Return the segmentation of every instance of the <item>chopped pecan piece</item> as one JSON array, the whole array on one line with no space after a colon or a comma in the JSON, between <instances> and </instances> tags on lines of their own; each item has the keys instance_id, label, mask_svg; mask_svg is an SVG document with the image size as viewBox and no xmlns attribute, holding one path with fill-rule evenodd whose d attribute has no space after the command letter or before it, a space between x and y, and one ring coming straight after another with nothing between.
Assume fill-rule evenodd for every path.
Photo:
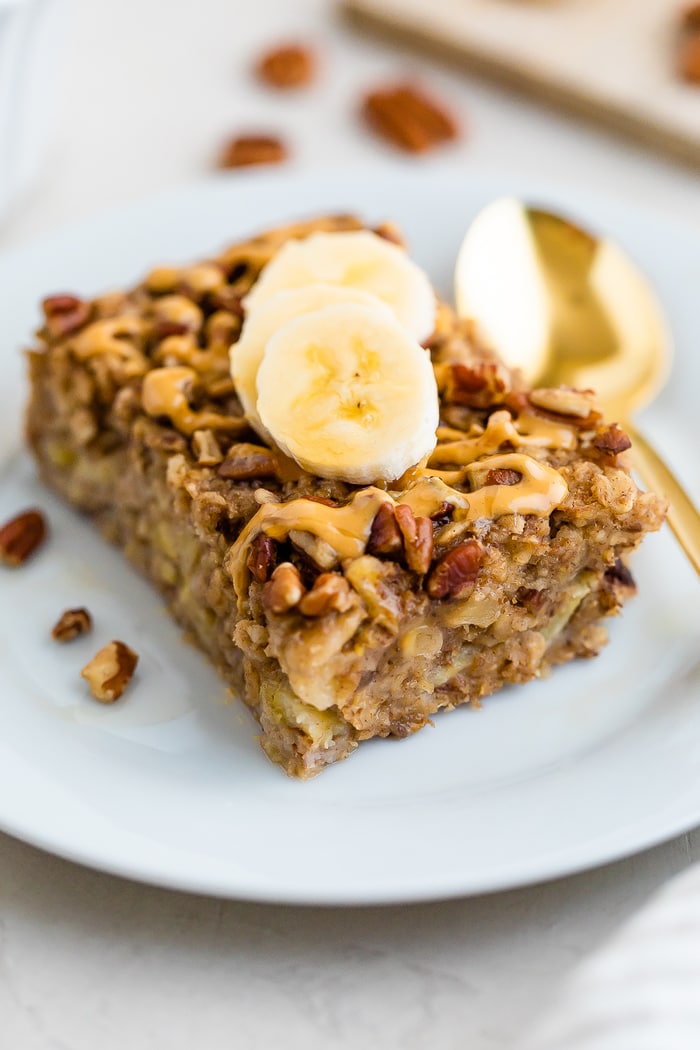
<instances>
[{"instance_id":1,"label":"chopped pecan piece","mask_svg":"<svg viewBox=\"0 0 700 1050\"><path fill-rule=\"evenodd\" d=\"M350 586L345 578L339 573L324 573L318 576L312 587L301 599L299 603L299 610L303 615L311 617L318 617L326 615L332 612L345 612L351 607L353 599Z\"/></svg>"},{"instance_id":2,"label":"chopped pecan piece","mask_svg":"<svg viewBox=\"0 0 700 1050\"><path fill-rule=\"evenodd\" d=\"M61 294L45 298L42 303L42 307L46 320L46 327L50 335L54 338L60 338L68 335L78 330L89 320L91 311L90 304L71 294Z\"/></svg>"},{"instance_id":3,"label":"chopped pecan piece","mask_svg":"<svg viewBox=\"0 0 700 1050\"><path fill-rule=\"evenodd\" d=\"M444 501L438 509L430 516L430 520L438 527L440 527L452 520L454 513L454 506L451 502Z\"/></svg>"},{"instance_id":4,"label":"chopped pecan piece","mask_svg":"<svg viewBox=\"0 0 700 1050\"><path fill-rule=\"evenodd\" d=\"M157 343L171 336L186 335L190 332L190 327L186 324L177 321L161 320L154 325L153 336Z\"/></svg>"},{"instance_id":5,"label":"chopped pecan piece","mask_svg":"<svg viewBox=\"0 0 700 1050\"><path fill-rule=\"evenodd\" d=\"M562 386L551 388L536 388L529 393L529 400L532 405L555 415L569 418L573 422L588 421L598 415L596 395L593 390L577 390L569 387Z\"/></svg>"},{"instance_id":6,"label":"chopped pecan piece","mask_svg":"<svg viewBox=\"0 0 700 1050\"><path fill-rule=\"evenodd\" d=\"M408 152L421 153L458 137L457 124L449 112L443 106L408 84L398 84L375 90L366 95L362 107L364 117L368 124L387 141Z\"/></svg>"},{"instance_id":7,"label":"chopped pecan piece","mask_svg":"<svg viewBox=\"0 0 700 1050\"><path fill-rule=\"evenodd\" d=\"M280 90L287 90L306 86L313 78L315 70L314 56L310 49L296 44L281 46L267 52L258 60L255 69L258 78L267 85Z\"/></svg>"},{"instance_id":8,"label":"chopped pecan piece","mask_svg":"<svg viewBox=\"0 0 700 1050\"><path fill-rule=\"evenodd\" d=\"M544 604L547 598L548 593L546 589L540 589L520 587L516 593L513 600L516 605L525 606L532 612L538 611Z\"/></svg>"},{"instance_id":9,"label":"chopped pecan piece","mask_svg":"<svg viewBox=\"0 0 700 1050\"><path fill-rule=\"evenodd\" d=\"M32 509L23 512L6 522L0 529L0 561L11 567L18 567L24 564L44 541L47 533L47 526L45 517L40 511Z\"/></svg>"},{"instance_id":10,"label":"chopped pecan piece","mask_svg":"<svg viewBox=\"0 0 700 1050\"><path fill-rule=\"evenodd\" d=\"M488 408L494 405L502 404L508 390L508 378L504 368L498 364L490 362L482 362L471 365L456 362L448 365L445 373L444 396L446 403L457 404L473 408Z\"/></svg>"},{"instance_id":11,"label":"chopped pecan piece","mask_svg":"<svg viewBox=\"0 0 700 1050\"><path fill-rule=\"evenodd\" d=\"M265 584L262 594L263 605L267 611L279 615L288 612L298 604L304 595L305 589L298 570L291 562L283 562L275 568L269 581Z\"/></svg>"},{"instance_id":12,"label":"chopped pecan piece","mask_svg":"<svg viewBox=\"0 0 700 1050\"><path fill-rule=\"evenodd\" d=\"M230 140L225 146L220 155L218 165L221 169L226 169L247 166L280 163L287 159L287 149L279 138L269 135L241 135Z\"/></svg>"},{"instance_id":13,"label":"chopped pecan piece","mask_svg":"<svg viewBox=\"0 0 700 1050\"><path fill-rule=\"evenodd\" d=\"M483 549L477 540L468 540L445 553L436 563L426 579L426 589L430 597L435 599L452 598L459 596L476 581L483 556Z\"/></svg>"},{"instance_id":14,"label":"chopped pecan piece","mask_svg":"<svg viewBox=\"0 0 700 1050\"><path fill-rule=\"evenodd\" d=\"M269 579L277 560L277 546L274 540L264 533L260 533L252 542L247 561L247 567L255 579L262 583L266 583Z\"/></svg>"},{"instance_id":15,"label":"chopped pecan piece","mask_svg":"<svg viewBox=\"0 0 700 1050\"><path fill-rule=\"evenodd\" d=\"M111 703L121 697L131 680L138 661L138 655L121 641L112 641L102 648L89 663L82 668L81 675L88 681L93 697L102 703Z\"/></svg>"},{"instance_id":16,"label":"chopped pecan piece","mask_svg":"<svg viewBox=\"0 0 700 1050\"><path fill-rule=\"evenodd\" d=\"M603 453L612 455L616 455L629 449L632 445L630 438L625 432L617 423L614 423L598 431L593 441L593 446Z\"/></svg>"},{"instance_id":17,"label":"chopped pecan piece","mask_svg":"<svg viewBox=\"0 0 700 1050\"><path fill-rule=\"evenodd\" d=\"M401 247L405 247L405 241L398 227L394 224L390 222L384 222L374 228L372 232L383 239L395 244Z\"/></svg>"},{"instance_id":18,"label":"chopped pecan piece","mask_svg":"<svg viewBox=\"0 0 700 1050\"><path fill-rule=\"evenodd\" d=\"M68 642L83 634L90 632L92 628L92 619L87 609L81 607L64 611L52 629L51 635L54 640L63 643Z\"/></svg>"},{"instance_id":19,"label":"chopped pecan piece","mask_svg":"<svg viewBox=\"0 0 700 1050\"><path fill-rule=\"evenodd\" d=\"M629 569L621 559L617 558L614 565L606 570L604 576L605 582L614 588L619 588L624 590L631 594L635 593L637 589L636 583L632 574Z\"/></svg>"},{"instance_id":20,"label":"chopped pecan piece","mask_svg":"<svg viewBox=\"0 0 700 1050\"><path fill-rule=\"evenodd\" d=\"M275 477L279 474L277 461L272 451L263 446L242 442L231 446L217 472L220 477L233 480L248 480L269 477Z\"/></svg>"},{"instance_id":21,"label":"chopped pecan piece","mask_svg":"<svg viewBox=\"0 0 700 1050\"><path fill-rule=\"evenodd\" d=\"M401 531L397 523L393 505L387 502L381 505L372 523L367 548L369 554L399 554L403 548L403 540Z\"/></svg>"},{"instance_id":22,"label":"chopped pecan piece","mask_svg":"<svg viewBox=\"0 0 700 1050\"><path fill-rule=\"evenodd\" d=\"M396 520L404 540L404 550L407 564L409 569L420 574L427 573L433 552L433 524L429 518L420 516L416 517L410 506L403 504L398 504L395 509Z\"/></svg>"},{"instance_id":23,"label":"chopped pecan piece","mask_svg":"<svg viewBox=\"0 0 700 1050\"><path fill-rule=\"evenodd\" d=\"M522 480L522 474L518 471L506 468L490 469L486 475L485 482L486 486L495 485L504 485L509 486L517 484Z\"/></svg>"},{"instance_id":24,"label":"chopped pecan piece","mask_svg":"<svg viewBox=\"0 0 700 1050\"><path fill-rule=\"evenodd\" d=\"M213 431L205 429L194 431L191 441L193 453L196 455L198 465L203 466L215 466L221 463L224 457L218 441Z\"/></svg>"}]
</instances>

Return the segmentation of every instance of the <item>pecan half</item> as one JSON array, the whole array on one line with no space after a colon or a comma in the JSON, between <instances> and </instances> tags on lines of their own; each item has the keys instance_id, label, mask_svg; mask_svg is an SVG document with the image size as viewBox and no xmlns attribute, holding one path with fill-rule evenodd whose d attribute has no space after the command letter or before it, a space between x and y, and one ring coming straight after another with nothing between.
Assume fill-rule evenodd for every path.
<instances>
[{"instance_id":1,"label":"pecan half","mask_svg":"<svg viewBox=\"0 0 700 1050\"><path fill-rule=\"evenodd\" d=\"M247 166L280 163L287 159L287 150L284 144L279 138L269 135L241 135L230 140L224 147L219 158L218 167L225 169Z\"/></svg>"},{"instance_id":2,"label":"pecan half","mask_svg":"<svg viewBox=\"0 0 700 1050\"><path fill-rule=\"evenodd\" d=\"M446 108L409 84L404 83L377 89L367 94L362 105L362 113L369 126L390 143L408 152L421 153L458 137L458 126Z\"/></svg>"},{"instance_id":3,"label":"pecan half","mask_svg":"<svg viewBox=\"0 0 700 1050\"><path fill-rule=\"evenodd\" d=\"M632 445L630 438L625 432L617 423L613 423L597 432L593 442L594 447L605 454L616 455L629 449Z\"/></svg>"},{"instance_id":4,"label":"pecan half","mask_svg":"<svg viewBox=\"0 0 700 1050\"><path fill-rule=\"evenodd\" d=\"M252 542L247 561L247 567L255 579L262 583L266 583L269 579L277 560L277 546L274 540L264 533L260 533Z\"/></svg>"},{"instance_id":5,"label":"pecan half","mask_svg":"<svg viewBox=\"0 0 700 1050\"><path fill-rule=\"evenodd\" d=\"M318 576L312 587L301 599L299 603L299 610L303 615L311 617L318 617L326 615L332 612L345 612L351 607L353 599L349 582L339 573L324 573Z\"/></svg>"},{"instance_id":6,"label":"pecan half","mask_svg":"<svg viewBox=\"0 0 700 1050\"><path fill-rule=\"evenodd\" d=\"M446 552L436 563L426 579L426 590L431 598L440 599L457 597L476 581L483 557L483 549L477 540L469 540Z\"/></svg>"},{"instance_id":7,"label":"pecan half","mask_svg":"<svg viewBox=\"0 0 700 1050\"><path fill-rule=\"evenodd\" d=\"M299 45L291 44L275 48L262 55L256 64L255 71L258 78L267 85L279 90L288 90L306 86L313 78L315 70L314 56L310 49Z\"/></svg>"},{"instance_id":8,"label":"pecan half","mask_svg":"<svg viewBox=\"0 0 700 1050\"><path fill-rule=\"evenodd\" d=\"M429 518L414 515L411 507L406 504L398 504L395 509L396 521L403 537L406 562L410 570L422 574L426 573L430 565L433 549L433 525Z\"/></svg>"},{"instance_id":9,"label":"pecan half","mask_svg":"<svg viewBox=\"0 0 700 1050\"><path fill-rule=\"evenodd\" d=\"M378 510L372 523L367 548L369 554L399 554L403 547L403 540L401 531L397 523L393 505L389 503L383 503Z\"/></svg>"},{"instance_id":10,"label":"pecan half","mask_svg":"<svg viewBox=\"0 0 700 1050\"><path fill-rule=\"evenodd\" d=\"M231 446L217 471L220 477L233 480L248 480L269 477L278 477L278 466L277 461L272 451L263 446L242 442Z\"/></svg>"},{"instance_id":11,"label":"pecan half","mask_svg":"<svg viewBox=\"0 0 700 1050\"><path fill-rule=\"evenodd\" d=\"M82 608L68 609L63 612L51 631L52 639L62 643L68 642L79 636L90 632L92 628L92 618L87 609Z\"/></svg>"},{"instance_id":12,"label":"pecan half","mask_svg":"<svg viewBox=\"0 0 700 1050\"><path fill-rule=\"evenodd\" d=\"M269 581L265 584L262 594L263 605L268 612L280 615L289 611L299 603L305 592L299 571L291 562L283 562L275 568Z\"/></svg>"},{"instance_id":13,"label":"pecan half","mask_svg":"<svg viewBox=\"0 0 700 1050\"><path fill-rule=\"evenodd\" d=\"M11 567L17 567L23 565L39 547L46 537L47 533L47 525L45 517L40 511L32 509L23 512L6 522L0 529L0 561Z\"/></svg>"},{"instance_id":14,"label":"pecan half","mask_svg":"<svg viewBox=\"0 0 700 1050\"><path fill-rule=\"evenodd\" d=\"M518 471L506 468L496 468L488 471L485 480L485 485L504 485L509 486L517 484L522 480L522 474Z\"/></svg>"},{"instance_id":15,"label":"pecan half","mask_svg":"<svg viewBox=\"0 0 700 1050\"><path fill-rule=\"evenodd\" d=\"M444 375L444 398L446 403L463 405L473 408L488 408L497 404L502 404L508 391L508 376L501 364L482 362L471 365L456 362L448 365Z\"/></svg>"},{"instance_id":16,"label":"pecan half","mask_svg":"<svg viewBox=\"0 0 700 1050\"><path fill-rule=\"evenodd\" d=\"M42 307L46 321L46 327L50 335L54 338L60 338L70 334L80 328L89 320L91 311L90 304L71 294L60 294L45 298L42 303Z\"/></svg>"},{"instance_id":17,"label":"pecan half","mask_svg":"<svg viewBox=\"0 0 700 1050\"><path fill-rule=\"evenodd\" d=\"M121 641L112 641L103 647L81 671L81 676L85 678L95 699L102 703L112 703L122 695L132 679L138 660L138 655Z\"/></svg>"}]
</instances>

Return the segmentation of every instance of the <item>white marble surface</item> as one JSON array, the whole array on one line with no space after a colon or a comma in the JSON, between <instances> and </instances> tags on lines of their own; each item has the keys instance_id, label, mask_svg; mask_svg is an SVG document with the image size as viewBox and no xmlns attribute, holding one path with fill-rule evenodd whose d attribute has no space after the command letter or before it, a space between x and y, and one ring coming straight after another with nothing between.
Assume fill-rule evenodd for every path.
<instances>
[{"instance_id":1,"label":"white marble surface","mask_svg":"<svg viewBox=\"0 0 700 1050\"><path fill-rule=\"evenodd\" d=\"M509 1047L551 1003L577 961L609 936L654 890L700 855L700 836L693 834L616 865L547 885L479 899L397 908L348 910L287 908L216 901L145 887L77 867L0 835L0 1050L139 1050L241 1047L421 1047L485 1049ZM42 179L0 230L0 249L105 207L196 177L208 169L222 137L238 129L285 129L301 164L362 164L381 152L352 116L357 94L365 84L401 69L420 70L455 103L470 128L466 142L451 151L455 161L471 166L508 167L617 191L653 206L663 206L700 225L699 178L579 125L569 124L508 96L354 37L333 21L328 0L75 0L71 39L52 151ZM247 66L256 48L290 35L318 42L324 62L323 86L299 96L279 98L252 85Z\"/></svg>"}]
</instances>

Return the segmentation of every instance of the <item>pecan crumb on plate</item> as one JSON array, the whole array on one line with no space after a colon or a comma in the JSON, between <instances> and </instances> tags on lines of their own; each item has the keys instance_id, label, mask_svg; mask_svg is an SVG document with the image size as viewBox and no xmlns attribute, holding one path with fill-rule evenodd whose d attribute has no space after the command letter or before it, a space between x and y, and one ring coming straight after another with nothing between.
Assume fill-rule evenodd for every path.
<instances>
[{"instance_id":1,"label":"pecan crumb on plate","mask_svg":"<svg viewBox=\"0 0 700 1050\"><path fill-rule=\"evenodd\" d=\"M288 155L286 147L279 138L269 135L240 135L229 140L220 154L218 165L221 169L227 169L246 166L280 163L284 161Z\"/></svg>"},{"instance_id":2,"label":"pecan crumb on plate","mask_svg":"<svg viewBox=\"0 0 700 1050\"><path fill-rule=\"evenodd\" d=\"M0 560L6 565L12 567L19 567L25 563L43 542L47 534L47 524L44 516L39 510L31 509L20 513L5 523L0 529Z\"/></svg>"},{"instance_id":3,"label":"pecan crumb on plate","mask_svg":"<svg viewBox=\"0 0 700 1050\"><path fill-rule=\"evenodd\" d=\"M408 152L421 153L458 137L459 133L457 123L448 110L434 99L405 82L373 90L365 96L362 109L366 122L381 136L394 145Z\"/></svg>"},{"instance_id":4,"label":"pecan crumb on plate","mask_svg":"<svg viewBox=\"0 0 700 1050\"><path fill-rule=\"evenodd\" d=\"M279 90L289 90L305 86L313 80L315 71L314 53L308 48L297 44L288 44L270 50L264 53L256 63L255 70L258 79L267 85Z\"/></svg>"},{"instance_id":5,"label":"pecan crumb on plate","mask_svg":"<svg viewBox=\"0 0 700 1050\"><path fill-rule=\"evenodd\" d=\"M112 641L103 647L81 671L81 676L85 678L95 699L106 704L116 701L129 685L138 662L138 655L121 641Z\"/></svg>"},{"instance_id":6,"label":"pecan crumb on plate","mask_svg":"<svg viewBox=\"0 0 700 1050\"><path fill-rule=\"evenodd\" d=\"M92 617L87 609L81 607L73 609L68 609L64 611L52 629L51 635L54 640L63 643L68 642L83 634L90 632L92 628Z\"/></svg>"}]
</instances>

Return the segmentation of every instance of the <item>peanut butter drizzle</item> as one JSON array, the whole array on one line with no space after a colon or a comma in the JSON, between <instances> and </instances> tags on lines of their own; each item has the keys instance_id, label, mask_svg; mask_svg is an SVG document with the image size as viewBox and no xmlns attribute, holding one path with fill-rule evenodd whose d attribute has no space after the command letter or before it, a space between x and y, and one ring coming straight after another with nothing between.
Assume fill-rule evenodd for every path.
<instances>
[{"instance_id":1,"label":"peanut butter drizzle","mask_svg":"<svg viewBox=\"0 0 700 1050\"><path fill-rule=\"evenodd\" d=\"M576 447L577 439L572 427L530 415L521 415L515 422L508 411L502 410L491 414L484 433L439 443L428 461L430 472L434 472L432 468L438 466L458 465L464 467L486 455L494 453L505 443L514 448L534 447L571 450ZM442 428L442 435L448 429L450 437L456 432L450 428ZM438 476L444 476L443 471L437 471Z\"/></svg>"},{"instance_id":2,"label":"peanut butter drizzle","mask_svg":"<svg viewBox=\"0 0 700 1050\"><path fill-rule=\"evenodd\" d=\"M355 558L364 554L373 521L382 503L393 502L388 494L373 486L356 492L349 503L342 507L330 507L305 498L300 498L284 504L269 503L263 504L238 537L230 550L229 565L236 591L241 602L246 592L247 578L247 556L249 544L261 532L278 541L286 540L292 530L305 531L322 539L336 552L340 560Z\"/></svg>"},{"instance_id":3,"label":"peanut butter drizzle","mask_svg":"<svg viewBox=\"0 0 700 1050\"><path fill-rule=\"evenodd\" d=\"M199 349L191 336L170 336L161 342L154 356L156 361L160 361L170 358L178 361L200 373L227 374L229 369L229 348L225 344L217 345L205 350Z\"/></svg>"},{"instance_id":4,"label":"peanut butter drizzle","mask_svg":"<svg viewBox=\"0 0 700 1050\"><path fill-rule=\"evenodd\" d=\"M120 361L125 376L138 376L148 371L148 361L142 352L131 340L138 340L143 334L143 322L138 317L121 317L119 318L105 318L93 322L76 335L72 341L73 352L77 358L84 361L99 355L110 356Z\"/></svg>"},{"instance_id":5,"label":"peanut butter drizzle","mask_svg":"<svg viewBox=\"0 0 700 1050\"><path fill-rule=\"evenodd\" d=\"M145 412L152 417L165 416L169 417L173 425L183 434L190 435L197 429L219 429L240 430L242 421L239 417L222 415L207 411L194 411L189 404L186 391L196 383L198 377L193 369L186 367L165 367L152 370L144 377L142 391L142 404Z\"/></svg>"},{"instance_id":6,"label":"peanut butter drizzle","mask_svg":"<svg viewBox=\"0 0 700 1050\"><path fill-rule=\"evenodd\" d=\"M482 518L493 519L509 514L527 514L545 517L564 501L568 492L567 482L556 469L529 456L519 453L507 453L486 458L466 468L467 473L496 469L514 470L522 474L522 480L514 485L488 485L469 494L466 517L456 511L455 518L472 522Z\"/></svg>"}]
</instances>

